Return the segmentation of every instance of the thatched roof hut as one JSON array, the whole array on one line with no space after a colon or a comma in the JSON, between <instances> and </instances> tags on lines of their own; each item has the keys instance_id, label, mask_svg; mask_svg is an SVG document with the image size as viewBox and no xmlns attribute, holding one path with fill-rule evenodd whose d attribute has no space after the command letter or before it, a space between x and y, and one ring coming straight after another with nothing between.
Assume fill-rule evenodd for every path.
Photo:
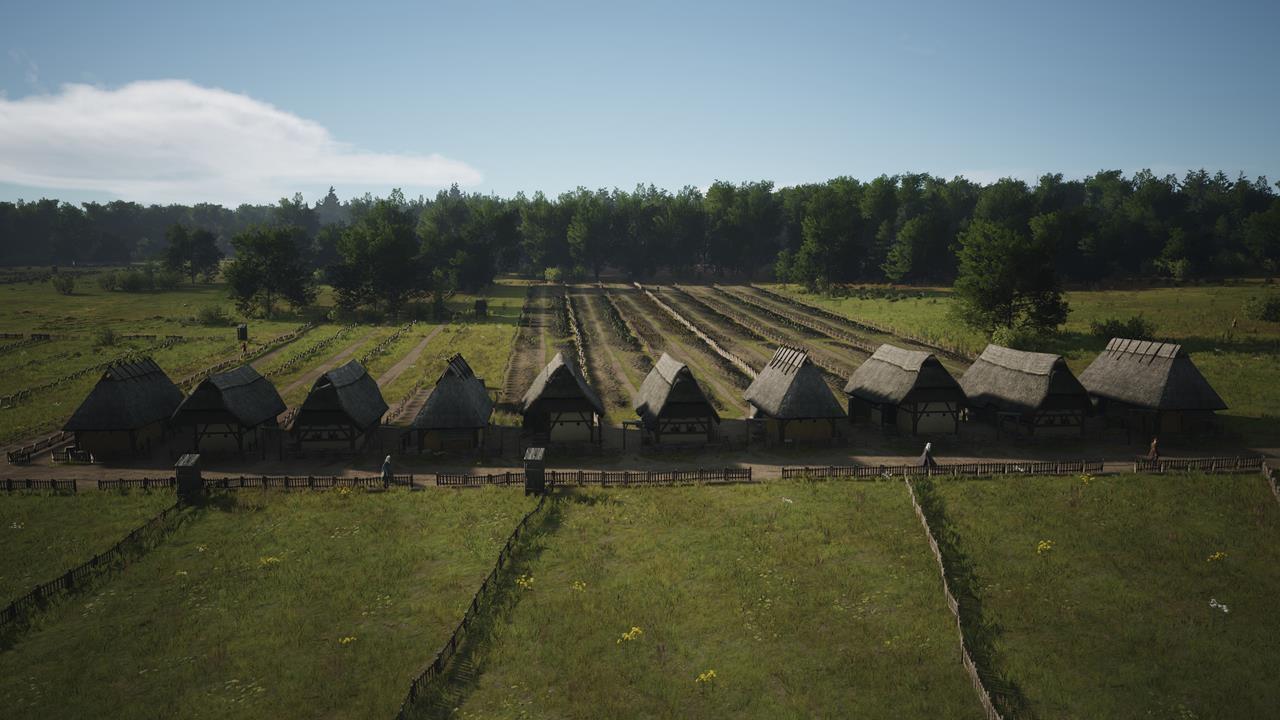
<instances>
[{"instance_id":1,"label":"thatched roof hut","mask_svg":"<svg viewBox=\"0 0 1280 720\"><path fill-rule=\"evenodd\" d=\"M493 409L493 403L482 380L476 376L461 354L456 354L449 358L447 367L438 380L423 406L412 423L413 428L421 431L475 429L487 428Z\"/></svg>"},{"instance_id":2,"label":"thatched roof hut","mask_svg":"<svg viewBox=\"0 0 1280 720\"><path fill-rule=\"evenodd\" d=\"M581 408L593 411L598 415L603 416L605 411L602 401L587 382L580 369L566 361L562 353L558 352L535 378L522 398L521 411L526 414L534 412L571 408Z\"/></svg>"},{"instance_id":3,"label":"thatched roof hut","mask_svg":"<svg viewBox=\"0 0 1280 720\"><path fill-rule=\"evenodd\" d=\"M1112 338L1106 348L1080 376L1080 382L1092 396L1140 408L1165 411L1202 411L1211 412L1226 409L1226 404L1199 371L1180 344Z\"/></svg>"},{"instance_id":4,"label":"thatched roof hut","mask_svg":"<svg viewBox=\"0 0 1280 720\"><path fill-rule=\"evenodd\" d=\"M720 418L701 387L686 364L664 353L642 382L635 403L635 410L647 426L656 427L659 418L679 418L712 417L718 423Z\"/></svg>"},{"instance_id":5,"label":"thatched roof hut","mask_svg":"<svg viewBox=\"0 0 1280 720\"><path fill-rule=\"evenodd\" d=\"M299 411L293 427L347 425L362 431L378 425L388 408L375 380L369 375L362 364L354 360L344 365L326 372L316 380Z\"/></svg>"},{"instance_id":6,"label":"thatched roof hut","mask_svg":"<svg viewBox=\"0 0 1280 720\"><path fill-rule=\"evenodd\" d=\"M845 394L874 405L899 405L922 402L947 401L959 402L964 400L964 394L958 383L936 357L928 352L907 350L888 344L881 344L874 353L853 372L844 388Z\"/></svg>"},{"instance_id":7,"label":"thatched roof hut","mask_svg":"<svg viewBox=\"0 0 1280 720\"><path fill-rule=\"evenodd\" d=\"M744 397L759 415L781 420L820 419L844 418L844 413L818 369L810 360L806 352L800 349L783 346L777 349L773 357L764 367L744 393Z\"/></svg>"},{"instance_id":8,"label":"thatched roof hut","mask_svg":"<svg viewBox=\"0 0 1280 720\"><path fill-rule=\"evenodd\" d=\"M1019 416L1020 422L1031 427L1054 426L1078 429L1083 427L1083 415L1091 406L1088 394L1060 355L1022 351L990 344L960 379L960 385L967 397L970 407L998 415Z\"/></svg>"},{"instance_id":9,"label":"thatched roof hut","mask_svg":"<svg viewBox=\"0 0 1280 720\"><path fill-rule=\"evenodd\" d=\"M124 361L112 365L105 370L98 382L63 427L65 431L86 432L134 431L168 420L183 400L183 393L150 357L132 361Z\"/></svg>"},{"instance_id":10,"label":"thatched roof hut","mask_svg":"<svg viewBox=\"0 0 1280 720\"><path fill-rule=\"evenodd\" d=\"M173 423L180 425L207 424L212 423L238 425L247 429L274 422L277 417L286 410L286 406L273 384L250 365L246 364L229 371L209 376L203 380L181 404L173 415Z\"/></svg>"}]
</instances>

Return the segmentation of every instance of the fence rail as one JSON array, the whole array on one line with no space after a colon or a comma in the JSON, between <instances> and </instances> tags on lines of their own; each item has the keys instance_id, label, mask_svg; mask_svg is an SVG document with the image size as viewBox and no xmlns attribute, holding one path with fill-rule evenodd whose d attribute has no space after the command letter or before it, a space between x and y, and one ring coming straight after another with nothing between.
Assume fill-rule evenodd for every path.
<instances>
[{"instance_id":1,"label":"fence rail","mask_svg":"<svg viewBox=\"0 0 1280 720\"><path fill-rule=\"evenodd\" d=\"M77 482L72 479L6 479L0 482L0 489L10 492L30 490L34 491L77 492Z\"/></svg>"},{"instance_id":2,"label":"fence rail","mask_svg":"<svg viewBox=\"0 0 1280 720\"><path fill-rule=\"evenodd\" d=\"M1156 473L1175 472L1203 472L1207 473L1258 472L1263 470L1265 459L1261 456L1239 456L1233 457L1185 458L1153 459L1139 458L1134 461L1134 472Z\"/></svg>"},{"instance_id":3,"label":"fence rail","mask_svg":"<svg viewBox=\"0 0 1280 720\"><path fill-rule=\"evenodd\" d=\"M983 683L982 674L973 659L966 642L960 614L960 605L951 589L943 556L935 535L918 500L911 479L904 477L903 481L908 490L911 503L916 514L923 527L931 550L939 570L946 602L955 622L960 641L961 651L961 662L970 680L971 684L977 693L985 715L988 720L1004 720L996 709L991 694Z\"/></svg>"},{"instance_id":4,"label":"fence rail","mask_svg":"<svg viewBox=\"0 0 1280 720\"><path fill-rule=\"evenodd\" d=\"M482 604L496 589L500 573L510 560L517 541L533 517L542 511L546 503L546 495L542 495L534 508L524 515L507 539L497 558L495 565L477 590L459 623L431 661L412 682L397 715L397 720L406 720L411 708L428 688L431 682L443 675L449 661L456 653L468 629L482 608Z\"/></svg>"},{"instance_id":5,"label":"fence rail","mask_svg":"<svg viewBox=\"0 0 1280 720\"><path fill-rule=\"evenodd\" d=\"M92 373L104 370L115 364L135 361L149 355L154 352L171 347L186 340L183 336L168 336L163 341L138 351L131 351L107 361L100 362L38 385L18 390L14 392L0 397L0 408L12 408L29 399L36 394L76 380Z\"/></svg>"},{"instance_id":6,"label":"fence rail","mask_svg":"<svg viewBox=\"0 0 1280 720\"><path fill-rule=\"evenodd\" d=\"M626 486L740 483L752 482L752 468L719 468L709 469L699 469L664 471L592 470L545 470L545 480L548 487L577 485ZM519 485L525 482L524 470L488 474L460 474L440 473L435 476L436 485L450 487L475 487L491 485Z\"/></svg>"},{"instance_id":7,"label":"fence rail","mask_svg":"<svg viewBox=\"0 0 1280 720\"><path fill-rule=\"evenodd\" d=\"M88 561L68 571L57 578L39 585L0 610L0 631L5 631L27 616L30 611L42 606L60 592L69 591L86 584L101 568L108 567L118 562L127 562L129 553L135 550L144 551L159 541L171 528L171 521L183 508L182 502L176 502L127 535L102 554L95 555Z\"/></svg>"},{"instance_id":8,"label":"fence rail","mask_svg":"<svg viewBox=\"0 0 1280 720\"><path fill-rule=\"evenodd\" d=\"M329 489L343 487L379 488L388 486L413 487L415 475L403 475L393 475L389 483L384 481L382 476L345 477L337 476L240 476L202 479L205 489ZM176 487L175 477L159 478L138 478L102 479L97 481L98 490L137 489L163 489Z\"/></svg>"},{"instance_id":9,"label":"fence rail","mask_svg":"<svg viewBox=\"0 0 1280 720\"><path fill-rule=\"evenodd\" d=\"M59 431L24 445L14 450L7 452L7 463L15 465L28 465L33 457L45 450L70 441L74 436L73 432Z\"/></svg>"},{"instance_id":10,"label":"fence rail","mask_svg":"<svg viewBox=\"0 0 1280 720\"><path fill-rule=\"evenodd\" d=\"M930 467L919 465L890 465L795 467L784 467L781 472L783 479L831 479L835 478L874 479L901 477L940 477L1006 475L1070 475L1103 472L1104 460L1057 460L1052 461L1018 462L991 462L937 465Z\"/></svg>"},{"instance_id":11,"label":"fence rail","mask_svg":"<svg viewBox=\"0 0 1280 720\"><path fill-rule=\"evenodd\" d=\"M757 374L750 365L740 358L723 347L699 328L696 324L687 319L665 302L658 298L656 294L636 281L635 287L639 290L664 312L679 324L691 332L715 353L726 361L732 367L749 379L754 380Z\"/></svg>"}]
</instances>

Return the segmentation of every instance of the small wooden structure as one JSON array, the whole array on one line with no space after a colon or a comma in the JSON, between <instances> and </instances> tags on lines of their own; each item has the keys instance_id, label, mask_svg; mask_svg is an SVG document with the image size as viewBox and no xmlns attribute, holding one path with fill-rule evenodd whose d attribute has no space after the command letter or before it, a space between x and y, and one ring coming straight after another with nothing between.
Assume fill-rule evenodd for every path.
<instances>
[{"instance_id":1,"label":"small wooden structure","mask_svg":"<svg viewBox=\"0 0 1280 720\"><path fill-rule=\"evenodd\" d=\"M1131 435L1136 431L1141 438L1160 435L1197 433L1216 429L1216 412L1228 407L1200 372L1180 344L1112 338L1106 348L1080 376L1080 381L1092 398L1096 409L1112 424L1122 427Z\"/></svg>"},{"instance_id":2,"label":"small wooden structure","mask_svg":"<svg viewBox=\"0 0 1280 720\"><path fill-rule=\"evenodd\" d=\"M848 399L849 418L854 421L860 420L914 434L943 432L958 433L961 412L965 401L965 396L958 383L936 357L928 352L907 350L888 344L883 344L852 373L844 389Z\"/></svg>"},{"instance_id":3,"label":"small wooden structure","mask_svg":"<svg viewBox=\"0 0 1280 720\"><path fill-rule=\"evenodd\" d=\"M74 433L76 450L88 453L95 458L134 457L149 455L153 445L163 440L167 434L167 422L184 398L182 392L153 360L148 357L137 360L123 361L109 366L91 391L62 429Z\"/></svg>"},{"instance_id":4,"label":"small wooden structure","mask_svg":"<svg viewBox=\"0 0 1280 720\"><path fill-rule=\"evenodd\" d=\"M328 371L316 380L299 410L290 430L296 444L343 445L355 450L358 440L366 444L388 409L376 382L359 362L354 360L344 365Z\"/></svg>"},{"instance_id":5,"label":"small wooden structure","mask_svg":"<svg viewBox=\"0 0 1280 720\"><path fill-rule=\"evenodd\" d=\"M479 298L474 301L474 314L477 319L488 318L488 304L486 299L482 298Z\"/></svg>"},{"instance_id":6,"label":"small wooden structure","mask_svg":"<svg viewBox=\"0 0 1280 720\"><path fill-rule=\"evenodd\" d=\"M416 435L418 450L470 450L482 447L493 409L493 404L482 379L478 378L460 353L449 357L447 368L440 377L411 426Z\"/></svg>"},{"instance_id":7,"label":"small wooden structure","mask_svg":"<svg viewBox=\"0 0 1280 720\"><path fill-rule=\"evenodd\" d=\"M960 379L970 410L978 415L995 423L998 430L1008 426L1025 431L1028 435L1078 435L1082 433L1084 416L1091 406L1087 392L1059 355L1022 351L990 344Z\"/></svg>"},{"instance_id":8,"label":"small wooden structure","mask_svg":"<svg viewBox=\"0 0 1280 720\"><path fill-rule=\"evenodd\" d=\"M685 364L664 353L640 386L634 408L641 421L641 425L647 436L655 443L662 443L665 436L669 441L687 439L711 441L720 422L720 417L689 369Z\"/></svg>"},{"instance_id":9,"label":"small wooden structure","mask_svg":"<svg viewBox=\"0 0 1280 720\"><path fill-rule=\"evenodd\" d=\"M597 444L603 441L602 427L605 411L601 400L585 379L580 369L566 361L559 351L533 381L523 397L521 407L524 431L537 439L544 439L548 442L572 442L585 440Z\"/></svg>"},{"instance_id":10,"label":"small wooden structure","mask_svg":"<svg viewBox=\"0 0 1280 720\"><path fill-rule=\"evenodd\" d=\"M262 435L265 428L277 428L277 417L287 409L273 384L247 364L229 371L209 376L201 382L176 410L172 417L172 426L190 430L191 449L196 452L234 451L242 455L249 451L261 448L265 454Z\"/></svg>"},{"instance_id":11,"label":"small wooden structure","mask_svg":"<svg viewBox=\"0 0 1280 720\"><path fill-rule=\"evenodd\" d=\"M818 369L801 349L781 345L744 393L744 397L751 407L751 418L763 421L766 439L780 442L833 440L839 437L838 422L846 417L843 409L827 385Z\"/></svg>"}]
</instances>

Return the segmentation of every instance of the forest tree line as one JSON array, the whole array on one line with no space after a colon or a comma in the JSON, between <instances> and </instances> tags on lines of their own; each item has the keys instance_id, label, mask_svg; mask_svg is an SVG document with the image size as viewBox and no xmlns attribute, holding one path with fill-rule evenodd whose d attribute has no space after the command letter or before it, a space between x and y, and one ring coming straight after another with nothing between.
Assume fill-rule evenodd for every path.
<instances>
[{"instance_id":1,"label":"forest tree line","mask_svg":"<svg viewBox=\"0 0 1280 720\"><path fill-rule=\"evenodd\" d=\"M223 254L234 257L246 234L285 229L297 252L296 268L333 284L348 303L394 306L406 297L446 288L476 289L501 272L591 278L610 268L640 280L664 270L679 275L774 277L818 288L842 282L949 283L957 278L966 246L999 235L1000 242L1048 258L1062 280L1072 282L1141 276L1186 279L1275 273L1280 267L1280 198L1265 178L1232 178L1200 170L1180 177L1107 171L1077 181L1046 174L1035 185L1008 178L984 186L960 177L949 180L926 174L883 176L867 182L845 177L777 189L770 182L714 183L704 192L690 186L675 192L640 185L632 191L580 189L549 198L541 193L506 198L444 189L433 198L407 199L398 190L385 199L366 196L340 201L335 192L310 205L299 194L272 205L144 205L121 201L75 205L54 200L0 202L0 265L125 264L170 258L174 225L210 235Z\"/></svg>"}]
</instances>

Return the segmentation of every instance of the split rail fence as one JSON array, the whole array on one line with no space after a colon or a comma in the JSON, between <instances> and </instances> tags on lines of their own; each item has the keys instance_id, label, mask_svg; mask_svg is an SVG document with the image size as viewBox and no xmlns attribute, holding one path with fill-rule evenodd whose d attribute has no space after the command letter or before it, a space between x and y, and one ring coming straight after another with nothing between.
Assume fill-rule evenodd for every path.
<instances>
[{"instance_id":1,"label":"split rail fence","mask_svg":"<svg viewBox=\"0 0 1280 720\"><path fill-rule=\"evenodd\" d=\"M46 450L73 440L74 434L66 431L61 431L44 437L11 451L7 452L7 463L14 465L26 465L30 463L33 457Z\"/></svg>"},{"instance_id":2,"label":"split rail fence","mask_svg":"<svg viewBox=\"0 0 1280 720\"><path fill-rule=\"evenodd\" d=\"M660 471L564 470L545 470L545 480L548 487L599 485L603 487L659 486L709 484L750 483L753 477L752 468L724 468L700 469ZM525 474L522 470L509 472L486 474L454 474L440 473L435 476L436 485L448 487L477 487L491 485L522 485L525 481Z\"/></svg>"},{"instance_id":3,"label":"split rail fence","mask_svg":"<svg viewBox=\"0 0 1280 720\"><path fill-rule=\"evenodd\" d=\"M28 616L31 611L43 606L57 594L86 585L101 569L114 567L119 563L127 564L131 555L147 550L160 541L173 527L172 521L183 509L182 502L176 502L131 532L102 554L95 555L88 561L72 569L55 579L41 584L0 610L0 633L7 630Z\"/></svg>"},{"instance_id":4,"label":"split rail fence","mask_svg":"<svg viewBox=\"0 0 1280 720\"><path fill-rule=\"evenodd\" d=\"M1202 472L1207 473L1260 472L1264 471L1264 458L1260 456L1239 456L1233 457L1186 458L1151 459L1141 458L1134 461L1134 472L1153 473L1161 474L1168 472Z\"/></svg>"},{"instance_id":5,"label":"split rail fence","mask_svg":"<svg viewBox=\"0 0 1280 720\"><path fill-rule=\"evenodd\" d=\"M0 482L0 488L6 492L27 491L48 491L77 493L77 481L70 479L6 479Z\"/></svg>"},{"instance_id":6,"label":"split rail fence","mask_svg":"<svg viewBox=\"0 0 1280 720\"><path fill-rule=\"evenodd\" d=\"M137 360L148 355L153 352L171 347L186 340L183 336L169 336L160 343L136 352L132 351L118 357L89 366L36 386L22 389L0 397L0 408L12 408L25 401L29 400L33 394L52 389L95 372L101 371L117 363Z\"/></svg>"}]
</instances>

